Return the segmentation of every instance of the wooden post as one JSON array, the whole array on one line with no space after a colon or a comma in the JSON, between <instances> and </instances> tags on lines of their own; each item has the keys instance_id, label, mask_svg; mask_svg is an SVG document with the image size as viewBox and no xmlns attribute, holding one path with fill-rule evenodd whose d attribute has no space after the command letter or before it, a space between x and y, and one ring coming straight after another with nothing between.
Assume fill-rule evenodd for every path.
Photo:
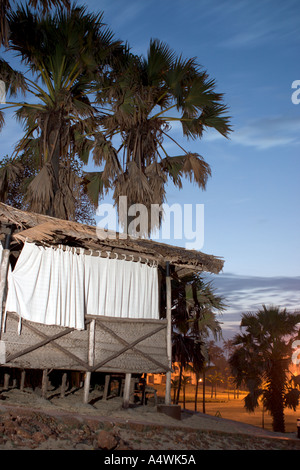
<instances>
[{"instance_id":1,"label":"wooden post","mask_svg":"<svg viewBox=\"0 0 300 470\"><path fill-rule=\"evenodd\" d=\"M94 364L95 342L95 320L92 320L89 325L89 342L88 361L89 365L93 366ZM86 405L88 403L90 384L91 376L91 372L87 371L85 375L84 388L84 397L83 401Z\"/></svg>"},{"instance_id":2,"label":"wooden post","mask_svg":"<svg viewBox=\"0 0 300 470\"><path fill-rule=\"evenodd\" d=\"M46 369L43 370L42 381L42 398L47 398L48 384L48 370Z\"/></svg>"},{"instance_id":3,"label":"wooden post","mask_svg":"<svg viewBox=\"0 0 300 470\"><path fill-rule=\"evenodd\" d=\"M61 398L64 398L66 390L67 382L67 374L65 371L62 375L62 379L60 395Z\"/></svg>"},{"instance_id":4,"label":"wooden post","mask_svg":"<svg viewBox=\"0 0 300 470\"><path fill-rule=\"evenodd\" d=\"M172 349L171 326L171 287L170 266L168 261L166 264L166 306L167 328L167 352L168 364L171 370L172 366ZM165 405L171 405L171 371L166 372L166 380L165 401Z\"/></svg>"},{"instance_id":5,"label":"wooden post","mask_svg":"<svg viewBox=\"0 0 300 470\"><path fill-rule=\"evenodd\" d=\"M105 376L105 383L103 397L104 400L107 400L108 396L109 387L110 381L110 375L108 374L106 375Z\"/></svg>"},{"instance_id":6,"label":"wooden post","mask_svg":"<svg viewBox=\"0 0 300 470\"><path fill-rule=\"evenodd\" d=\"M4 389L7 390L9 388L10 374L6 373L4 375Z\"/></svg>"},{"instance_id":7,"label":"wooden post","mask_svg":"<svg viewBox=\"0 0 300 470\"><path fill-rule=\"evenodd\" d=\"M7 281L7 277L9 264L10 246L11 238L14 228L13 224L10 228L10 232L6 234L5 245L3 250L0 271L0 339L2 332L2 327L3 309L5 297Z\"/></svg>"},{"instance_id":8,"label":"wooden post","mask_svg":"<svg viewBox=\"0 0 300 470\"><path fill-rule=\"evenodd\" d=\"M131 374L126 374L125 377L125 381L123 399L123 408L127 409L129 406L130 397L131 387Z\"/></svg>"},{"instance_id":9,"label":"wooden post","mask_svg":"<svg viewBox=\"0 0 300 470\"><path fill-rule=\"evenodd\" d=\"M20 389L20 391L24 391L25 380L26 372L24 369L21 372Z\"/></svg>"}]
</instances>

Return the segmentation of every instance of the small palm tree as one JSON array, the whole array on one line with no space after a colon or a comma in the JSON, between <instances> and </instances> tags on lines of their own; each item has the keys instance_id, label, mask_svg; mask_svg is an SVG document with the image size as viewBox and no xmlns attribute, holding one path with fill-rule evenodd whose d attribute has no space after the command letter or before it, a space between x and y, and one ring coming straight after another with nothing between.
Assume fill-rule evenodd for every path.
<instances>
[{"instance_id":1,"label":"small palm tree","mask_svg":"<svg viewBox=\"0 0 300 470\"><path fill-rule=\"evenodd\" d=\"M287 406L295 408L299 401L299 390L293 389L288 381L288 371L292 355L292 344L299 331L300 313L293 314L277 307L267 307L263 305L259 312L242 314L241 327L245 332L235 336L233 342L236 348L229 361L238 388L244 382L250 392L245 398L245 408L252 412L258 405L258 399L262 395L265 409L269 411L273 418L273 431L284 432L285 428L284 419L284 407Z\"/></svg>"},{"instance_id":2,"label":"small palm tree","mask_svg":"<svg viewBox=\"0 0 300 470\"><path fill-rule=\"evenodd\" d=\"M221 371L214 370L213 373L209 374L207 377L208 380L211 384L211 398L212 398L214 394L216 399L217 388L217 384L223 383L223 381L224 381L221 373L219 372Z\"/></svg>"}]
</instances>

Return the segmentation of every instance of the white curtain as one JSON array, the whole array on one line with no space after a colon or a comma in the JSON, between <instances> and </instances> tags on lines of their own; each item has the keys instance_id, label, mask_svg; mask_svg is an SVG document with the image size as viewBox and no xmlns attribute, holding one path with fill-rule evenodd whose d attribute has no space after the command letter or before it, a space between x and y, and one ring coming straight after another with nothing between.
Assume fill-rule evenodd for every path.
<instances>
[{"instance_id":1,"label":"white curtain","mask_svg":"<svg viewBox=\"0 0 300 470\"><path fill-rule=\"evenodd\" d=\"M153 267L137 262L115 259L90 256L85 256L85 284L86 314L103 315L117 317L140 318L159 318L158 309L158 287L157 268Z\"/></svg>"},{"instance_id":2,"label":"white curtain","mask_svg":"<svg viewBox=\"0 0 300 470\"><path fill-rule=\"evenodd\" d=\"M80 329L84 329L84 314L134 318L159 318L158 305L158 289L157 268L142 263L105 257L86 255L82 252L74 253L71 248L65 250L41 247L26 242L13 271L8 274L8 295L6 303L6 311L17 312L21 317L35 322L58 325Z\"/></svg>"},{"instance_id":3,"label":"white curtain","mask_svg":"<svg viewBox=\"0 0 300 470\"><path fill-rule=\"evenodd\" d=\"M6 304L6 311L17 312L21 317L35 322L73 327L79 329L84 329L84 295L83 291L84 273L82 255L74 256L72 252L59 249L43 248L30 243L25 243L14 269L8 276L8 294Z\"/></svg>"}]
</instances>

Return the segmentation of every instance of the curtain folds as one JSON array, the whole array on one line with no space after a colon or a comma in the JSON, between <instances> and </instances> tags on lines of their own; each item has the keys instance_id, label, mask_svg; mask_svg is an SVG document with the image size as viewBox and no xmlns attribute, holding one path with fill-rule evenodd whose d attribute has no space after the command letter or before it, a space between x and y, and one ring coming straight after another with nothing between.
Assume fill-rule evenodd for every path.
<instances>
[{"instance_id":1,"label":"curtain folds","mask_svg":"<svg viewBox=\"0 0 300 470\"><path fill-rule=\"evenodd\" d=\"M15 267L8 275L8 294L6 304L6 310L18 313L20 317L35 322L84 329L84 314L99 315L125 318L159 318L158 303L158 277L157 268L142 263L113 258L87 255L82 250L75 254L71 248L52 248L38 246L32 243L26 242L19 257Z\"/></svg>"}]
</instances>

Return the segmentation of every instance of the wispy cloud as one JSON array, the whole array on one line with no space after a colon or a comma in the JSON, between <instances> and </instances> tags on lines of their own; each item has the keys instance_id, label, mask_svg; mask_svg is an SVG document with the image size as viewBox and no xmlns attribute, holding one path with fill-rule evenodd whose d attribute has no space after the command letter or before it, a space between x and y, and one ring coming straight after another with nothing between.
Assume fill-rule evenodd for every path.
<instances>
[{"instance_id":1,"label":"wispy cloud","mask_svg":"<svg viewBox=\"0 0 300 470\"><path fill-rule=\"evenodd\" d=\"M230 135L230 142L241 145L250 147L254 147L258 149L266 149L286 145L298 145L300 141L300 118L295 118L283 116L265 116L267 117L249 121L247 124L240 127L236 126L234 130ZM220 134L213 130L209 130L203 137L203 142L213 143L219 141L224 141L224 137Z\"/></svg>"},{"instance_id":2,"label":"wispy cloud","mask_svg":"<svg viewBox=\"0 0 300 470\"><path fill-rule=\"evenodd\" d=\"M268 117L249 122L248 124L235 130L231 137L231 141L238 144L246 146L255 147L259 149L266 149L279 146L299 144L300 134L300 118L289 118L280 116L278 117Z\"/></svg>"},{"instance_id":3,"label":"wispy cloud","mask_svg":"<svg viewBox=\"0 0 300 470\"><path fill-rule=\"evenodd\" d=\"M261 0L258 5L256 2L246 0L239 2L239 8L228 8L232 15L231 28L227 37L219 45L220 47L233 49L249 47L256 47L259 45L281 42L288 39L298 28L298 22L299 2L292 0L286 2L282 2L271 0ZM229 7L232 6L232 1L229 1Z\"/></svg>"},{"instance_id":4,"label":"wispy cloud","mask_svg":"<svg viewBox=\"0 0 300 470\"><path fill-rule=\"evenodd\" d=\"M222 296L227 306L226 310L218 319L223 323L222 328L229 337L238 332L242 313L250 312L255 312L262 307L263 304L268 305L275 305L292 312L300 310L300 277L273 277L243 276L227 273L212 277L214 286L217 294Z\"/></svg>"}]
</instances>

